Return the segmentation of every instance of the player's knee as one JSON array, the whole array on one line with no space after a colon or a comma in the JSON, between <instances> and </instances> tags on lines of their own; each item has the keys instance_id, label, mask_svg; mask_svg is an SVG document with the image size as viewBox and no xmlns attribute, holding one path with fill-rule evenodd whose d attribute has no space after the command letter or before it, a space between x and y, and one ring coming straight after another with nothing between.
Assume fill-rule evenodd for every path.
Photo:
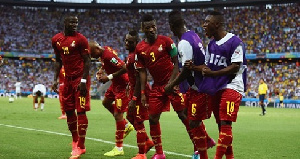
<instances>
[{"instance_id":1,"label":"player's knee","mask_svg":"<svg viewBox=\"0 0 300 159\"><path fill-rule=\"evenodd\" d=\"M114 113L114 117L116 121L120 121L123 120L123 113L122 113L116 112L118 113Z\"/></svg>"},{"instance_id":2,"label":"player's knee","mask_svg":"<svg viewBox=\"0 0 300 159\"><path fill-rule=\"evenodd\" d=\"M160 117L160 115L149 115L149 121L150 125L154 125L158 124Z\"/></svg>"}]
</instances>

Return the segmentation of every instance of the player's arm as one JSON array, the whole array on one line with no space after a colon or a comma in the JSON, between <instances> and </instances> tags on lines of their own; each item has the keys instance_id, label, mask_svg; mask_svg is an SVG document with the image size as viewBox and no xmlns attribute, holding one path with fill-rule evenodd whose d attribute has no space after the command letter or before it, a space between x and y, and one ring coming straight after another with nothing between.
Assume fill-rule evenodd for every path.
<instances>
[{"instance_id":1,"label":"player's arm","mask_svg":"<svg viewBox=\"0 0 300 159\"><path fill-rule=\"evenodd\" d=\"M118 77L123 74L127 72L127 69L125 64L123 64L121 68L122 69L120 69L117 71L113 73L112 74L113 79L114 77Z\"/></svg>"},{"instance_id":2,"label":"player's arm","mask_svg":"<svg viewBox=\"0 0 300 159\"><path fill-rule=\"evenodd\" d=\"M82 56L84 64L83 73L83 77L81 78L86 79L87 79L88 75L89 77L89 72L91 63L91 59L90 54L83 54Z\"/></svg>"},{"instance_id":3,"label":"player's arm","mask_svg":"<svg viewBox=\"0 0 300 159\"><path fill-rule=\"evenodd\" d=\"M139 89L141 90L137 92L134 93L138 93L134 95L137 95L140 91L141 100L142 105L147 107L146 103L147 99L146 100L145 92L147 80L147 72L146 70L144 61L142 57L138 55L140 54L139 53L138 49L136 49L135 62L134 64L135 68L138 72L137 79L135 87L138 87L139 84L140 88L134 88L136 89L134 90ZM139 82L138 80L139 77Z\"/></svg>"},{"instance_id":4,"label":"player's arm","mask_svg":"<svg viewBox=\"0 0 300 159\"><path fill-rule=\"evenodd\" d=\"M174 80L177 76L179 71L178 60L177 52L177 48L173 42L171 45L171 48L169 52L170 55L173 63L173 67L174 65L173 69L169 82L169 83Z\"/></svg>"},{"instance_id":5,"label":"player's arm","mask_svg":"<svg viewBox=\"0 0 300 159\"><path fill-rule=\"evenodd\" d=\"M56 51L56 47L54 43L53 45L54 51L56 56L55 58L56 60L54 64L54 79L52 87L52 90L57 93L58 91L57 92L58 84L58 79L60 71L62 66L62 62L61 57L57 50Z\"/></svg>"},{"instance_id":6,"label":"player's arm","mask_svg":"<svg viewBox=\"0 0 300 159\"><path fill-rule=\"evenodd\" d=\"M146 106L146 99L145 92L144 92L146 87L147 77L147 72L145 68L140 68L139 71L140 86L141 94L141 101L143 106Z\"/></svg>"},{"instance_id":7,"label":"player's arm","mask_svg":"<svg viewBox=\"0 0 300 159\"><path fill-rule=\"evenodd\" d=\"M181 59L182 61L180 62L184 63L184 62L192 59L193 55L193 49L189 42L188 42L185 40L181 40L178 45L178 51L182 57ZM175 77L175 79L169 82L170 83L166 85L165 90L167 93L171 93L173 91L173 87L179 84L183 81L189 76L190 76L191 72L190 70L184 67L183 67L179 75ZM178 58L177 60L177 68L178 66ZM177 53L176 56L177 58ZM177 69L179 70L178 67ZM174 70L173 71L174 73Z\"/></svg>"},{"instance_id":8,"label":"player's arm","mask_svg":"<svg viewBox=\"0 0 300 159\"><path fill-rule=\"evenodd\" d=\"M86 38L82 38L81 49L81 54L83 61L84 65L83 70L83 74L80 84L78 88L80 91L80 96L85 97L87 93L88 90L87 89L86 85L87 79L89 75L89 73L91 62L91 55L90 55L88 42Z\"/></svg>"},{"instance_id":9,"label":"player's arm","mask_svg":"<svg viewBox=\"0 0 300 159\"><path fill-rule=\"evenodd\" d=\"M135 74L136 80L135 87L130 89L134 89L134 91L132 99L130 99L130 101L128 105L128 107L129 111L133 111L136 105L136 101L138 97L139 97L141 93L140 94L141 90L141 85L139 73L137 70Z\"/></svg>"}]
</instances>

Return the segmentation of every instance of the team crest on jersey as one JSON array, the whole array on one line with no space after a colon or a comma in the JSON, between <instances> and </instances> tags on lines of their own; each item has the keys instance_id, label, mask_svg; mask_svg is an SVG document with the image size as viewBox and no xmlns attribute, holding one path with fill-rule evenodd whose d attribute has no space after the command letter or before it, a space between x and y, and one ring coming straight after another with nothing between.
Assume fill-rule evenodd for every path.
<instances>
[{"instance_id":1,"label":"team crest on jersey","mask_svg":"<svg viewBox=\"0 0 300 159\"><path fill-rule=\"evenodd\" d=\"M159 53L160 52L163 50L162 45L162 43L158 49Z\"/></svg>"},{"instance_id":2,"label":"team crest on jersey","mask_svg":"<svg viewBox=\"0 0 300 159\"><path fill-rule=\"evenodd\" d=\"M117 65L118 64L118 60L117 59L113 57L110 61L112 63Z\"/></svg>"},{"instance_id":3,"label":"team crest on jersey","mask_svg":"<svg viewBox=\"0 0 300 159\"><path fill-rule=\"evenodd\" d=\"M75 41L73 41L70 46L73 47L75 47Z\"/></svg>"}]
</instances>

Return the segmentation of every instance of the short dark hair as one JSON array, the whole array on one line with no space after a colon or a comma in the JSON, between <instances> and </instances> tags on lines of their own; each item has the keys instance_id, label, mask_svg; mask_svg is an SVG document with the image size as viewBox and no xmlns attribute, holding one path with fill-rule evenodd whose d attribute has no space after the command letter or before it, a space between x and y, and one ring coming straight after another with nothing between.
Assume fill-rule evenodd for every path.
<instances>
[{"instance_id":1,"label":"short dark hair","mask_svg":"<svg viewBox=\"0 0 300 159\"><path fill-rule=\"evenodd\" d=\"M212 11L208 13L210 14L208 15L214 16L215 20L223 25L225 24L225 22L224 17L222 13L218 11Z\"/></svg>"},{"instance_id":2,"label":"short dark hair","mask_svg":"<svg viewBox=\"0 0 300 159\"><path fill-rule=\"evenodd\" d=\"M171 24L175 26L181 27L185 25L185 22L180 11L176 10L175 10L169 13L169 24Z\"/></svg>"},{"instance_id":3,"label":"short dark hair","mask_svg":"<svg viewBox=\"0 0 300 159\"><path fill-rule=\"evenodd\" d=\"M140 40L139 35L139 33L135 30L129 30L129 33L128 34L135 37L137 42Z\"/></svg>"},{"instance_id":4,"label":"short dark hair","mask_svg":"<svg viewBox=\"0 0 300 159\"><path fill-rule=\"evenodd\" d=\"M149 14L145 14L145 16L144 14L141 20L142 23L145 22L153 21L154 20L153 16Z\"/></svg>"},{"instance_id":5,"label":"short dark hair","mask_svg":"<svg viewBox=\"0 0 300 159\"><path fill-rule=\"evenodd\" d=\"M79 17L75 14L66 14L64 17L64 22L69 21L71 17Z\"/></svg>"},{"instance_id":6,"label":"short dark hair","mask_svg":"<svg viewBox=\"0 0 300 159\"><path fill-rule=\"evenodd\" d=\"M138 32L135 30L129 30L129 33L128 34L132 36L138 36Z\"/></svg>"}]
</instances>

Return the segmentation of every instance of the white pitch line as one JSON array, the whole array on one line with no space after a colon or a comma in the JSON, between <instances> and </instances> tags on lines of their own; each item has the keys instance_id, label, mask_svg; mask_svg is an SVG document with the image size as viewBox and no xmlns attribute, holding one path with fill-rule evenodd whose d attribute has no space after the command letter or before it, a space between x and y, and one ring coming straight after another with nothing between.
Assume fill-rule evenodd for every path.
<instances>
[{"instance_id":1,"label":"white pitch line","mask_svg":"<svg viewBox=\"0 0 300 159\"><path fill-rule=\"evenodd\" d=\"M28 128L16 126L3 124L0 123L0 126L3 126L13 128L21 129L30 131L43 132L45 133L58 135L65 136L70 136L72 135L56 132L44 130L35 129L31 128ZM116 143L114 142L108 141L100 139L94 138L86 137L86 139L94 141L96 141L100 142L114 145ZM191 155L182 154L174 152L168 151L164 151L165 154L168 154L177 156L188 157L189 157L190 159ZM135 148L137 148L137 146L133 146L128 144L123 144L124 147ZM150 151L156 151L152 149L151 149Z\"/></svg>"}]
</instances>

